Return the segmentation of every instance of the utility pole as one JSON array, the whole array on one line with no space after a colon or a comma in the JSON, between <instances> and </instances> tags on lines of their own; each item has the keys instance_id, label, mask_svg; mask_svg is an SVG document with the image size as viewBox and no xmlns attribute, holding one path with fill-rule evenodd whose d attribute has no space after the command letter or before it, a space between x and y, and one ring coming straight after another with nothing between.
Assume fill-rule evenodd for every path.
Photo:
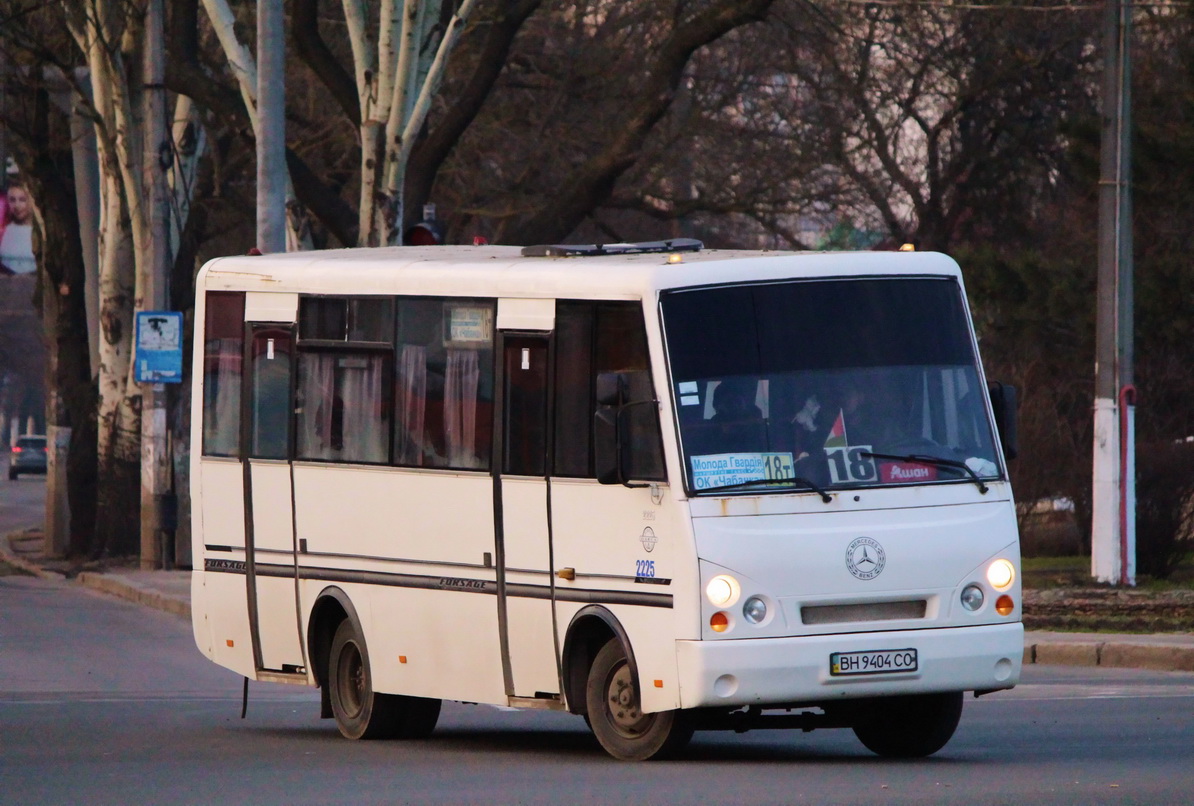
<instances>
[{"instance_id":1,"label":"utility pole","mask_svg":"<svg viewBox=\"0 0 1194 806\"><path fill-rule=\"evenodd\" d=\"M149 227L149 253L141 306L145 311L164 311L168 304L168 282L170 262L169 217L166 176L172 151L168 139L164 77L164 0L148 0L146 11L146 45L144 59L144 133L142 167L143 195ZM170 486L170 461L167 428L165 385L159 382L142 383L141 450L141 567L150 569L172 566L172 546L166 546L166 511L172 501Z\"/></svg>"},{"instance_id":2,"label":"utility pole","mask_svg":"<svg viewBox=\"0 0 1194 806\"><path fill-rule=\"evenodd\" d=\"M286 252L286 204L287 171L285 160L285 50L283 0L260 0L258 4L257 39L257 100L259 123L257 142L257 248L263 253Z\"/></svg>"},{"instance_id":3,"label":"utility pole","mask_svg":"<svg viewBox=\"0 0 1194 806\"><path fill-rule=\"evenodd\" d=\"M1131 3L1127 0L1106 0L1104 23L1104 46L1105 56L1100 164L1096 360L1092 505L1092 576L1101 581L1124 585L1135 585L1135 491L1133 349L1133 251L1131 197L1131 59Z\"/></svg>"}]
</instances>

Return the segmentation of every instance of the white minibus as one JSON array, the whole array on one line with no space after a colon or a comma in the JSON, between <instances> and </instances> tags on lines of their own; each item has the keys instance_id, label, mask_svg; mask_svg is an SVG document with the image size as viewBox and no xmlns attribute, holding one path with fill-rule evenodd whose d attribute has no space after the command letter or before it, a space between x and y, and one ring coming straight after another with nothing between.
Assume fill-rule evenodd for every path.
<instances>
[{"instance_id":1,"label":"white minibus","mask_svg":"<svg viewBox=\"0 0 1194 806\"><path fill-rule=\"evenodd\" d=\"M909 252L801 253L705 250L694 240L598 246L379 248L218 258L197 275L192 402L193 629L198 646L212 660L250 679L319 686L323 711L348 738L425 737L435 728L442 700L565 711L585 717L602 748L621 760L676 754L697 730L850 727L864 746L883 756L923 757L944 747L958 724L965 697L1013 687L1019 679L1023 649L1019 541L1006 461L1014 453L1015 389L985 380L958 265L943 254Z\"/></svg>"}]
</instances>

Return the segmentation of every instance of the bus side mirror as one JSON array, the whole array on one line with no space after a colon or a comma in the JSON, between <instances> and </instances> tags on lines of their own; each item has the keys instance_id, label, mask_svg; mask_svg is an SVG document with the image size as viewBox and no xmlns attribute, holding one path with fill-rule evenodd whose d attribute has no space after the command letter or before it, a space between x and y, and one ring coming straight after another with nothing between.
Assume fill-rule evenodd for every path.
<instances>
[{"instance_id":1,"label":"bus side mirror","mask_svg":"<svg viewBox=\"0 0 1194 806\"><path fill-rule=\"evenodd\" d=\"M595 386L596 408L594 418L593 446L595 475L600 483L637 487L646 485L629 483L630 478L658 478L663 474L655 399L649 371L599 372Z\"/></svg>"},{"instance_id":2,"label":"bus side mirror","mask_svg":"<svg viewBox=\"0 0 1194 806\"><path fill-rule=\"evenodd\" d=\"M593 437L595 473L600 484L625 484L624 461L622 448L624 433L621 414L626 398L628 380L623 372L603 372L598 374L595 386L596 406Z\"/></svg>"},{"instance_id":3,"label":"bus side mirror","mask_svg":"<svg viewBox=\"0 0 1194 806\"><path fill-rule=\"evenodd\" d=\"M1018 412L1017 391L1016 387L997 382L988 382L988 388L997 429L1005 458L1009 460L1017 458L1018 453L1018 445L1017 426Z\"/></svg>"},{"instance_id":4,"label":"bus side mirror","mask_svg":"<svg viewBox=\"0 0 1194 806\"><path fill-rule=\"evenodd\" d=\"M625 391L628 384L624 373L614 372L602 372L597 375L595 392L597 407L621 406L625 401Z\"/></svg>"},{"instance_id":5,"label":"bus side mirror","mask_svg":"<svg viewBox=\"0 0 1194 806\"><path fill-rule=\"evenodd\" d=\"M594 416L594 464L596 477L601 484L618 484L623 481L620 471L620 462L617 433L619 407L599 404Z\"/></svg>"}]
</instances>

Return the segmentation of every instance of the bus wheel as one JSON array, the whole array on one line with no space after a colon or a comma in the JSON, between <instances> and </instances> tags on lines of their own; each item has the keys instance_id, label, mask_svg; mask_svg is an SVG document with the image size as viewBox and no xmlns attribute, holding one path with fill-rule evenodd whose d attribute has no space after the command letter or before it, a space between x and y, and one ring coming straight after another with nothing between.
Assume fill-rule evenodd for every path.
<instances>
[{"instance_id":1,"label":"bus wheel","mask_svg":"<svg viewBox=\"0 0 1194 806\"><path fill-rule=\"evenodd\" d=\"M629 666L624 648L618 639L611 639L598 653L589 672L586 688L586 701L590 726L599 743L611 756L623 760L644 760L668 756L682 749L693 735L692 724L681 711L646 713L641 712L639 691Z\"/></svg>"},{"instance_id":2,"label":"bus wheel","mask_svg":"<svg viewBox=\"0 0 1194 806\"><path fill-rule=\"evenodd\" d=\"M389 738L412 739L425 738L433 732L440 714L441 700L379 693L373 690L367 650L351 621L345 619L337 629L331 646L327 686L333 714L341 734L352 739L384 739Z\"/></svg>"},{"instance_id":3,"label":"bus wheel","mask_svg":"<svg viewBox=\"0 0 1194 806\"><path fill-rule=\"evenodd\" d=\"M373 692L367 652L364 641L350 621L346 618L337 629L331 645L327 683L334 717L341 733L349 739L365 739L388 738L394 734L394 708L390 697Z\"/></svg>"},{"instance_id":4,"label":"bus wheel","mask_svg":"<svg viewBox=\"0 0 1194 806\"><path fill-rule=\"evenodd\" d=\"M928 756L940 750L952 737L959 722L963 706L963 692L909 696L870 701L867 714L856 722L853 729L858 739L869 749L880 756L898 758L911 758Z\"/></svg>"}]
</instances>

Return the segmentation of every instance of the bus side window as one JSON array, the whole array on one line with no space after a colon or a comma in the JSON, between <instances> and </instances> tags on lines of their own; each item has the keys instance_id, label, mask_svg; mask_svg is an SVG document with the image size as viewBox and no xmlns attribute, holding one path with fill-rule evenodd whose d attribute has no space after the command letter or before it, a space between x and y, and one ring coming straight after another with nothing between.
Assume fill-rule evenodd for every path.
<instances>
[{"instance_id":1,"label":"bus side window","mask_svg":"<svg viewBox=\"0 0 1194 806\"><path fill-rule=\"evenodd\" d=\"M297 458L375 464L387 462L390 422L390 406L388 398L388 355L380 353L302 350L299 356L296 414Z\"/></svg>"},{"instance_id":2,"label":"bus side window","mask_svg":"<svg viewBox=\"0 0 1194 806\"><path fill-rule=\"evenodd\" d=\"M296 455L297 459L369 464L388 463L392 410L391 381L393 359L394 301L391 297L306 297L300 300L299 323L299 346L295 405Z\"/></svg>"},{"instance_id":3,"label":"bus side window","mask_svg":"<svg viewBox=\"0 0 1194 806\"><path fill-rule=\"evenodd\" d=\"M495 305L492 300L429 298L408 298L398 300L396 366L394 377L394 463L403 466L484 470L489 468L492 437L494 358L493 326Z\"/></svg>"},{"instance_id":4,"label":"bus side window","mask_svg":"<svg viewBox=\"0 0 1194 806\"><path fill-rule=\"evenodd\" d=\"M645 327L640 304L632 302L596 302L562 301L557 303L556 332L555 428L553 475L560 476L595 478L593 435L596 406L596 377L603 372L645 372L645 388L650 389L650 367ZM665 479L657 406L639 405L626 410L627 426L633 437L631 448L625 467L638 480L661 480Z\"/></svg>"},{"instance_id":5,"label":"bus side window","mask_svg":"<svg viewBox=\"0 0 1194 806\"><path fill-rule=\"evenodd\" d=\"M289 459L291 336L288 328L268 328L254 327L252 346L252 388L249 456L257 458Z\"/></svg>"},{"instance_id":6,"label":"bus side window","mask_svg":"<svg viewBox=\"0 0 1194 806\"><path fill-rule=\"evenodd\" d=\"M593 303L558 301L557 305L555 342L554 425L553 475L567 477L593 477L591 434L593 410L594 379L592 347L595 307Z\"/></svg>"},{"instance_id":7,"label":"bus side window","mask_svg":"<svg viewBox=\"0 0 1194 806\"><path fill-rule=\"evenodd\" d=\"M203 454L213 456L237 456L240 432L241 392L244 337L245 294L241 292L208 292L205 302L205 339L203 365Z\"/></svg>"}]
</instances>

